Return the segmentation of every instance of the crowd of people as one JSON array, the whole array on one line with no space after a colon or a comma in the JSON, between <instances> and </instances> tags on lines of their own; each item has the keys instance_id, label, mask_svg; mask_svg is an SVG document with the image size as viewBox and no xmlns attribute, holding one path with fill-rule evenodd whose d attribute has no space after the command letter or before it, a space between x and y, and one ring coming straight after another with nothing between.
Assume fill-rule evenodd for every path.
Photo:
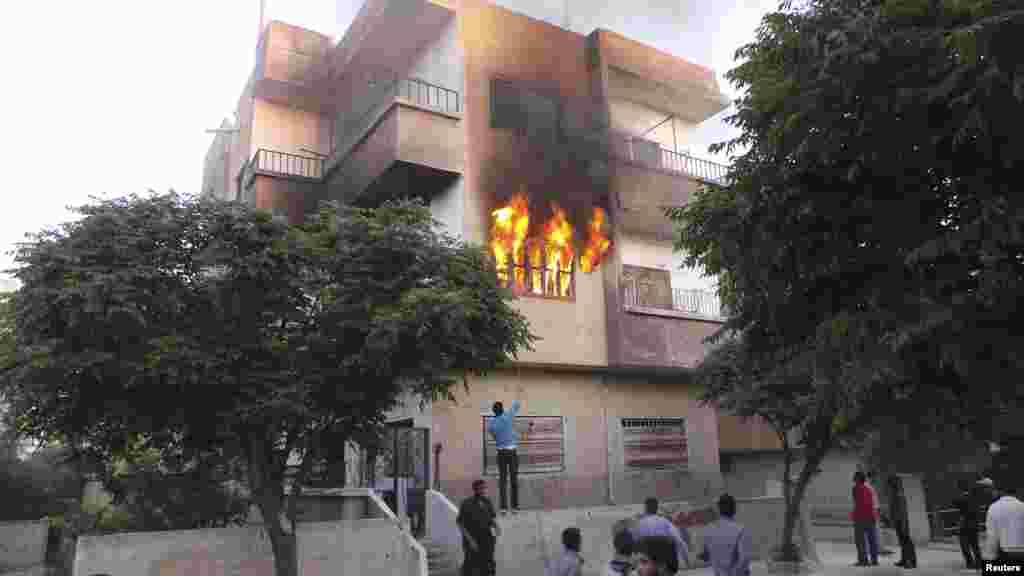
<instances>
[{"instance_id":1,"label":"crowd of people","mask_svg":"<svg viewBox=\"0 0 1024 576\"><path fill-rule=\"evenodd\" d=\"M718 501L719 520L705 528L702 553L691 559L689 534L658 513L659 502L653 498L646 499L644 512L640 517L615 525L611 543L615 554L604 572L608 576L670 576L685 568L694 566L696 558L711 565L716 576L747 576L750 572L752 542L744 527L735 521L736 500L726 493ZM495 550L501 531L497 513L487 494L487 483L480 478L473 483L474 495L462 502L456 521L463 535L464 561L462 567L462 576L491 576L496 573ZM548 562L546 576L581 576L584 562L581 529L569 526L561 534L562 551Z\"/></svg>"},{"instance_id":2,"label":"crowd of people","mask_svg":"<svg viewBox=\"0 0 1024 576\"><path fill-rule=\"evenodd\" d=\"M749 574L751 555L751 539L745 529L735 521L736 500L727 493L718 500L719 520L705 529L702 552L692 559L690 554L691 539L685 528L681 529L659 513L659 501L649 497L644 504L644 511L639 517L616 524L611 539L614 555L606 569L607 576L668 576L694 564L697 559L710 564L717 576L744 576ZM472 483L473 495L462 502L458 513L457 522L463 538L464 561L462 567L462 576L490 576L496 573L495 551L497 540L501 533L497 510L487 495L487 483L481 478ZM495 402L492 407L493 417L488 425L488 431L495 442L497 454L500 513L504 515L518 512L518 435L514 426L514 420L520 408L520 401L515 401L507 412L501 402ZM568 527L561 534L561 553L548 561L546 576L581 576L584 562L582 554L582 533L578 527Z\"/></svg>"}]
</instances>

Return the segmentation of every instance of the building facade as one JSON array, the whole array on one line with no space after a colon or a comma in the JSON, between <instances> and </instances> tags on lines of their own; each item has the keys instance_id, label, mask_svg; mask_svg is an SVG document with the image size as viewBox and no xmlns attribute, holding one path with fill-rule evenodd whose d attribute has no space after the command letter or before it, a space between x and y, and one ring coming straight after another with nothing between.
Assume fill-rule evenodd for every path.
<instances>
[{"instance_id":1,"label":"building facade","mask_svg":"<svg viewBox=\"0 0 1024 576\"><path fill-rule=\"evenodd\" d=\"M709 497L722 488L718 413L700 404L690 372L707 351L703 339L720 328L722 319L712 280L680 269L681 257L672 251L672 228L662 208L685 204L703 181L723 179L726 167L686 154L687 138L695 126L728 106L711 70L602 28L583 34L480 0L368 0L336 46L325 36L279 22L270 23L260 38L256 65L237 106L238 137L213 143L228 152L210 151L205 183L235 187L210 193L243 200L298 222L323 199L369 207L399 196L422 197L452 234L489 247L499 266L499 279L520 296L515 302L541 340L511 366L471 380L468 391L459 388L455 402L438 402L421 409L414 401L394 412L395 420L418 434L395 435L395 447L414 464L402 473L417 490L434 485L454 499L468 495L476 477L496 478L494 447L484 433L492 402L521 400L520 497L522 508L636 503L651 495L670 500ZM727 424L740 439L757 431L741 422Z\"/></svg>"}]
</instances>

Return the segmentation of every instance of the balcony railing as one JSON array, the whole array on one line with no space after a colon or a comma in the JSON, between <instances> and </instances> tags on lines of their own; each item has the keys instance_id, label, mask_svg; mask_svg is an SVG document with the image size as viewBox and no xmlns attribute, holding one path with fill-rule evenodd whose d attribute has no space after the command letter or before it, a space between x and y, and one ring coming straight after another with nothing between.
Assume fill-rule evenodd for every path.
<instances>
[{"instance_id":1,"label":"balcony railing","mask_svg":"<svg viewBox=\"0 0 1024 576\"><path fill-rule=\"evenodd\" d=\"M403 78L392 81L380 88L376 88L377 93L373 97L373 103L360 114L352 117L350 121L342 122L337 128L338 139L331 154L332 164L342 156L346 155L397 98L416 105L450 114L457 114L461 112L461 97L457 91L413 78Z\"/></svg>"},{"instance_id":2,"label":"balcony railing","mask_svg":"<svg viewBox=\"0 0 1024 576\"><path fill-rule=\"evenodd\" d=\"M241 182L243 189L248 187L252 178L256 174L264 174L318 180L322 178L324 169L324 159L265 149L258 149L250 161L243 166L243 173Z\"/></svg>"},{"instance_id":3,"label":"balcony railing","mask_svg":"<svg viewBox=\"0 0 1024 576\"><path fill-rule=\"evenodd\" d=\"M613 140L619 140L613 144L612 150L623 159L650 168L659 169L682 174L716 184L723 184L727 182L728 167L715 162L666 149L655 142L619 135L612 135Z\"/></svg>"},{"instance_id":4,"label":"balcony railing","mask_svg":"<svg viewBox=\"0 0 1024 576\"><path fill-rule=\"evenodd\" d=\"M623 280L623 302L625 306L630 306L673 310L695 315L719 319L725 318L726 315L718 295L712 291L697 289L688 289L676 288L671 290L672 304L646 296L648 291L643 289L642 283L632 280Z\"/></svg>"}]
</instances>

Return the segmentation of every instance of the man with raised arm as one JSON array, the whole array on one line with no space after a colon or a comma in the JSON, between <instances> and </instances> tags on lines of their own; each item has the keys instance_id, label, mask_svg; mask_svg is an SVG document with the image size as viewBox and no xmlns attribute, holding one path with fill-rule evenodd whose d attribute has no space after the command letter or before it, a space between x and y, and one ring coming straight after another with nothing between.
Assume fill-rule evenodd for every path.
<instances>
[{"instance_id":1,"label":"man with raised arm","mask_svg":"<svg viewBox=\"0 0 1024 576\"><path fill-rule=\"evenodd\" d=\"M520 401L514 400L510 409L506 412L503 405L500 401L494 403L492 408L494 416L488 426L488 431L495 440L497 451L497 461L499 472L499 502L502 514L507 514L509 509L508 489L511 493L511 508L513 512L518 512L519 507L518 498L518 456L517 451L518 435L514 428L514 420L520 410Z\"/></svg>"}]
</instances>

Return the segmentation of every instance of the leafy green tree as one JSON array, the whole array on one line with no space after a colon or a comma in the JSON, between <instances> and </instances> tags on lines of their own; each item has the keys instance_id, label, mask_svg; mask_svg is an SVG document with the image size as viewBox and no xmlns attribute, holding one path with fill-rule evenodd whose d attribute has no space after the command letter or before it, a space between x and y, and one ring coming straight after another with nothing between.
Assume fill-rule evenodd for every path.
<instances>
[{"instance_id":1,"label":"leafy green tree","mask_svg":"<svg viewBox=\"0 0 1024 576\"><path fill-rule=\"evenodd\" d=\"M370 210L325 206L303 226L292 226L243 205L171 195L121 198L80 207L81 219L41 234L18 250L16 275L23 283L15 309L20 361L2 380L15 399L22 432L61 440L99 462L110 463L134 453L155 452L171 469L204 466L241 479L266 522L279 576L296 573L295 504L314 467L336 458L346 438L379 435L385 414L406 390L427 399L452 396L452 387L469 373L482 373L507 360L533 341L525 318L512 308L484 251L443 236L425 206L405 201Z\"/></svg>"},{"instance_id":2,"label":"leafy green tree","mask_svg":"<svg viewBox=\"0 0 1024 576\"><path fill-rule=\"evenodd\" d=\"M816 441L827 449L826 423L850 434L866 428L885 406L905 406L907 419L934 397L918 393L940 387L957 398L958 419L984 436L985 415L1000 406L1019 405L1022 367L1019 296L1024 276L1024 197L1018 192L1024 173L1024 132L1020 113L1024 92L1019 40L1024 32L1024 12L1018 2L993 0L810 0L795 10L788 2L764 18L754 40L736 53L744 62L727 75L744 92L730 121L742 135L716 148L736 153L727 186L709 186L686 207L668 210L678 227L677 247L688 254L689 263L718 276L722 299L733 313L723 332L742 335L739 403L758 414L761 393L782 400L814 391L806 403L819 429L807 436L808 464ZM792 544L788 520L783 549ZM795 379L768 377L788 373Z\"/></svg>"}]
</instances>

